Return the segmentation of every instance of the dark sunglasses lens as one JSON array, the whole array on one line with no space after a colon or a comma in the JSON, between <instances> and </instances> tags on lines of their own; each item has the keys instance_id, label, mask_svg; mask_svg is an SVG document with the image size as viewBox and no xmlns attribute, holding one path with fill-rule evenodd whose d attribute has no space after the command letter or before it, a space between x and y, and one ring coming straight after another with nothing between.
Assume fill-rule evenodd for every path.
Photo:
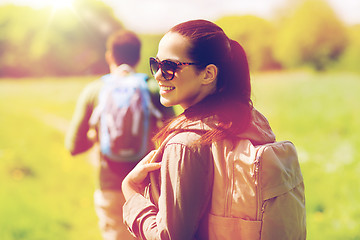
<instances>
[{"instance_id":1,"label":"dark sunglasses lens","mask_svg":"<svg viewBox=\"0 0 360 240\"><path fill-rule=\"evenodd\" d=\"M176 63L170 61L166 61L166 60L162 62L162 67L161 65L162 73L163 75L166 80L172 80L174 77L175 72L177 68L177 67Z\"/></svg>"},{"instance_id":2,"label":"dark sunglasses lens","mask_svg":"<svg viewBox=\"0 0 360 240\"><path fill-rule=\"evenodd\" d=\"M150 69L152 74L155 75L158 71L160 67L162 75L165 79L166 80L172 80L174 77L175 72L177 68L177 64L171 61L165 60L160 63L157 59L151 57L149 62L150 64Z\"/></svg>"}]
</instances>

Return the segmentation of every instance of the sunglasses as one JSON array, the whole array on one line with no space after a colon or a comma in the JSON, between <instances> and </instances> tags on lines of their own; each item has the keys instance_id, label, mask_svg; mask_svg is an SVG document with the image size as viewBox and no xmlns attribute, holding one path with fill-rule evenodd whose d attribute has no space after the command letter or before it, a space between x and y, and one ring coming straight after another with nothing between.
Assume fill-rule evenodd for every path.
<instances>
[{"instance_id":1,"label":"sunglasses","mask_svg":"<svg viewBox=\"0 0 360 240\"><path fill-rule=\"evenodd\" d=\"M151 72L155 77L155 75L160 68L161 70L162 75L166 81L169 81L173 79L175 75L176 70L182 65L198 65L197 63L181 62L175 62L168 60L159 61L158 59L151 57L150 60L150 68Z\"/></svg>"}]
</instances>

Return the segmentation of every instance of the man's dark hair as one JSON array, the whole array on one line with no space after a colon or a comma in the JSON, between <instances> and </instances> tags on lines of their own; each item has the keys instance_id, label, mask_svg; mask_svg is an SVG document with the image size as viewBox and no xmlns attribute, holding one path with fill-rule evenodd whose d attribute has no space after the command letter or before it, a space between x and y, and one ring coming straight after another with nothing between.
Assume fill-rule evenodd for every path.
<instances>
[{"instance_id":1,"label":"man's dark hair","mask_svg":"<svg viewBox=\"0 0 360 240\"><path fill-rule=\"evenodd\" d=\"M138 63L140 58L141 42L135 33L127 30L121 30L112 34L109 38L107 42L107 48L112 54L115 62L118 66L122 64L127 64L133 67Z\"/></svg>"}]
</instances>

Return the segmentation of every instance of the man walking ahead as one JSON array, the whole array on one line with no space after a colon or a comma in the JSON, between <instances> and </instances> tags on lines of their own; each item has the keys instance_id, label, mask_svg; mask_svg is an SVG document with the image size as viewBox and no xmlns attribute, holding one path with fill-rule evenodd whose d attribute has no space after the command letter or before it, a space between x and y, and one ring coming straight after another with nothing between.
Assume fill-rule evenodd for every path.
<instances>
[{"instance_id":1,"label":"man walking ahead","mask_svg":"<svg viewBox=\"0 0 360 240\"><path fill-rule=\"evenodd\" d=\"M106 59L110 69L110 73L95 81L88 84L82 92L77 103L72 121L65 140L66 147L72 155L80 154L90 149L95 143L99 143L99 185L94 194L95 209L99 219L99 225L104 239L108 240L133 239L122 222L122 207L124 200L121 190L121 184L123 179L128 173L148 152L154 148L151 138L163 121L174 116L173 108L166 108L161 105L159 99L159 93L156 88L152 93L148 87L146 74L135 73L135 69L140 59L141 42L134 33L124 30L112 34L107 42Z\"/></svg>"}]
</instances>

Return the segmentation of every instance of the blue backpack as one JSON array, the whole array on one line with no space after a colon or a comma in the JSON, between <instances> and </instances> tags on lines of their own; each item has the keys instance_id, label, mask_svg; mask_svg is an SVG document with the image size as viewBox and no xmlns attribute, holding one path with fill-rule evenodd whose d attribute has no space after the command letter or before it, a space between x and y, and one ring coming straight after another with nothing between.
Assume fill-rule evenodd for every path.
<instances>
[{"instance_id":1,"label":"blue backpack","mask_svg":"<svg viewBox=\"0 0 360 240\"><path fill-rule=\"evenodd\" d=\"M111 160L119 162L130 161L138 161L149 152L150 130L150 118L153 114L156 118L160 118L161 114L152 104L149 90L146 82L147 74L136 73L125 76L118 76L110 74L103 76L104 85L99 94L99 105L95 108L90 120L90 125L97 125L99 128L99 135L100 149L101 153Z\"/></svg>"}]
</instances>

